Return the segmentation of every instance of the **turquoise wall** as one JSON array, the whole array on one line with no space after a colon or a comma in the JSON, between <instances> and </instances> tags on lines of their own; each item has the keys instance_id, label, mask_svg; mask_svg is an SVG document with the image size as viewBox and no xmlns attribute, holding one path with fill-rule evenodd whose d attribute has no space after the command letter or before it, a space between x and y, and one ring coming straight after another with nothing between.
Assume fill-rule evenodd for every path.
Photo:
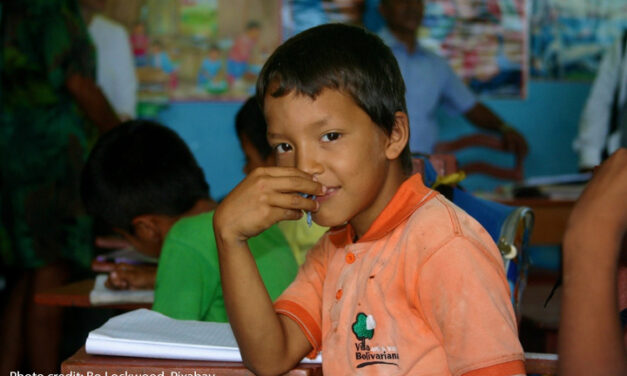
<instances>
[{"instance_id":1,"label":"turquoise wall","mask_svg":"<svg viewBox=\"0 0 627 376\"><path fill-rule=\"evenodd\" d=\"M522 100L518 99L502 100L486 100L485 103L507 122L523 133L529 144L530 150L524 165L525 177L572 173L578 172L577 157L572 148L572 142L576 136L579 119L590 89L590 83L574 83L533 81L529 83L527 99ZM490 150L477 148L479 149L458 154L458 159L461 163L473 160L483 160L511 168L514 163L512 156ZM462 134L471 133L476 129L468 124L463 118L439 114L442 126L440 138L446 140L454 139ZM468 177L464 185L468 190L492 190L497 186L506 182L477 175Z\"/></svg>"},{"instance_id":2,"label":"turquoise wall","mask_svg":"<svg viewBox=\"0 0 627 376\"><path fill-rule=\"evenodd\" d=\"M240 147L234 128L234 117L242 102L180 102L171 104L159 113L157 120L163 124L173 128L188 144L204 171L210 186L212 198L221 200L244 176L242 170L245 159Z\"/></svg>"},{"instance_id":3,"label":"turquoise wall","mask_svg":"<svg viewBox=\"0 0 627 376\"><path fill-rule=\"evenodd\" d=\"M589 83L537 82L529 83L527 99L489 100L483 101L504 119L522 132L530 144L530 152L525 162L525 177L577 172L577 159L571 147L572 141L576 135L578 120L590 87ZM204 170L214 198L221 199L244 177L242 170L244 159L234 129L234 117L241 103L237 102L180 102L171 104L159 114L157 120L175 129L190 146ZM473 132L474 128L466 123L463 118L440 114L442 139L453 139L463 134ZM458 155L460 162L476 159L487 160L506 166L513 166L513 160L510 156L484 149L465 152ZM463 183L466 188L473 191L482 190L491 190L504 182L480 176L471 176Z\"/></svg>"}]
</instances>

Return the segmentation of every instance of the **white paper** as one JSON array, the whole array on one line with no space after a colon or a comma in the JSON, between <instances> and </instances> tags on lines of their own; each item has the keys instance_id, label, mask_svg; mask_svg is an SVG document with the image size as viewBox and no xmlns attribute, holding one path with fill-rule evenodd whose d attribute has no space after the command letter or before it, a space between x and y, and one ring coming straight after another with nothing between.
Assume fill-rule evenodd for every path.
<instances>
[{"instance_id":1,"label":"white paper","mask_svg":"<svg viewBox=\"0 0 627 376\"><path fill-rule=\"evenodd\" d=\"M86 343L86 353L93 354L174 359L226 361L241 361L241 356L235 339L228 323L220 323L173 319L156 312L145 309L139 309L111 318L101 327L89 333ZM303 359L303 362L314 363L320 363L322 357L318 356L315 360Z\"/></svg>"},{"instance_id":2,"label":"white paper","mask_svg":"<svg viewBox=\"0 0 627 376\"><path fill-rule=\"evenodd\" d=\"M107 274L100 274L96 276L94 287L89 296L91 305L114 304L139 303L145 303L149 304L154 302L154 290L114 290L108 289L105 285L107 278Z\"/></svg>"},{"instance_id":3,"label":"white paper","mask_svg":"<svg viewBox=\"0 0 627 376\"><path fill-rule=\"evenodd\" d=\"M556 175L542 176L530 177L525 179L521 185L524 186L535 186L542 185L561 184L565 184L580 183L587 182L592 176L592 172L583 172L585 173L566 174Z\"/></svg>"}]
</instances>

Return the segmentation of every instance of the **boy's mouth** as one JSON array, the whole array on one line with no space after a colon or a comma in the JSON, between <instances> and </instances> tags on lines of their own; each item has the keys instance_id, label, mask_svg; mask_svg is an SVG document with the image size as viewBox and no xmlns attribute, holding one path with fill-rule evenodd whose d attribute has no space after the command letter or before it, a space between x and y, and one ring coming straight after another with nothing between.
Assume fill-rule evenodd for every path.
<instances>
[{"instance_id":1,"label":"boy's mouth","mask_svg":"<svg viewBox=\"0 0 627 376\"><path fill-rule=\"evenodd\" d=\"M325 194L320 196L316 196L316 198L315 200L319 203L321 203L325 201L335 194L340 188L341 187L327 187L326 193Z\"/></svg>"}]
</instances>

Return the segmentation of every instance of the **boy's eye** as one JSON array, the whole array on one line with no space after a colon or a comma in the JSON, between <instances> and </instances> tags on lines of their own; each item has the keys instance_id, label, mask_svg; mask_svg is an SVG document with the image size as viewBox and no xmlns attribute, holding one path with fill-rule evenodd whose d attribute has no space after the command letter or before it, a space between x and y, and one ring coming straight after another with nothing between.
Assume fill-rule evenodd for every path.
<instances>
[{"instance_id":1,"label":"boy's eye","mask_svg":"<svg viewBox=\"0 0 627 376\"><path fill-rule=\"evenodd\" d=\"M327 142L334 141L340 138L341 134L337 132L331 132L324 134L322 137L322 141Z\"/></svg>"},{"instance_id":2,"label":"boy's eye","mask_svg":"<svg viewBox=\"0 0 627 376\"><path fill-rule=\"evenodd\" d=\"M285 153L291 150L291 145L290 145L286 143L279 143L281 144L277 144L274 148L275 149L277 153L282 154L280 153Z\"/></svg>"}]
</instances>

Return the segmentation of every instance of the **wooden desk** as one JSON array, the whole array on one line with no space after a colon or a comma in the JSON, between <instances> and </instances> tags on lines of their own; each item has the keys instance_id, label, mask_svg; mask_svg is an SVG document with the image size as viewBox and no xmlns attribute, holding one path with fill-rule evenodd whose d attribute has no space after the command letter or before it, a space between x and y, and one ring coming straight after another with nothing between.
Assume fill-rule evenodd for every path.
<instances>
[{"instance_id":1,"label":"wooden desk","mask_svg":"<svg viewBox=\"0 0 627 376\"><path fill-rule=\"evenodd\" d=\"M73 372L87 376L90 371L92 375L119 374L124 374L125 370L129 374L153 374L157 375L164 371L164 376L168 376L180 374L213 374L217 376L236 375L253 375L240 362L205 361L175 360L92 355L86 353L83 347L61 364L61 370L64 375ZM557 371L557 357L553 354L526 353L525 367L528 373L551 375L555 375ZM318 364L301 364L286 374L292 376L322 376L322 366Z\"/></svg>"},{"instance_id":2,"label":"wooden desk","mask_svg":"<svg viewBox=\"0 0 627 376\"><path fill-rule=\"evenodd\" d=\"M525 366L527 374L557 375L557 368L558 358L556 354L536 353L525 353Z\"/></svg>"},{"instance_id":3,"label":"wooden desk","mask_svg":"<svg viewBox=\"0 0 627 376\"><path fill-rule=\"evenodd\" d=\"M530 241L530 245L560 245L565 231L568 218L575 202L574 200L555 200L540 198L524 198L526 199L496 200L504 204L514 206L526 206L531 208L534 213L534 225Z\"/></svg>"},{"instance_id":4,"label":"wooden desk","mask_svg":"<svg viewBox=\"0 0 627 376\"><path fill-rule=\"evenodd\" d=\"M59 287L45 290L36 294L34 298L35 303L40 304L67 307L101 307L128 310L132 310L140 308L151 308L152 304L140 303L108 304L102 305L92 305L89 298L89 294L94 285L94 279L87 279Z\"/></svg>"},{"instance_id":5,"label":"wooden desk","mask_svg":"<svg viewBox=\"0 0 627 376\"><path fill-rule=\"evenodd\" d=\"M203 374L220 376L233 375L243 376L254 375L239 362L202 361L139 358L110 356L91 355L86 353L83 347L61 364L61 370L64 375L73 372L87 376L89 371L91 375L120 374L153 374L158 375L163 372L164 376L174 376L178 374ZM318 364L301 364L286 374L292 376L322 376L322 366Z\"/></svg>"}]
</instances>

